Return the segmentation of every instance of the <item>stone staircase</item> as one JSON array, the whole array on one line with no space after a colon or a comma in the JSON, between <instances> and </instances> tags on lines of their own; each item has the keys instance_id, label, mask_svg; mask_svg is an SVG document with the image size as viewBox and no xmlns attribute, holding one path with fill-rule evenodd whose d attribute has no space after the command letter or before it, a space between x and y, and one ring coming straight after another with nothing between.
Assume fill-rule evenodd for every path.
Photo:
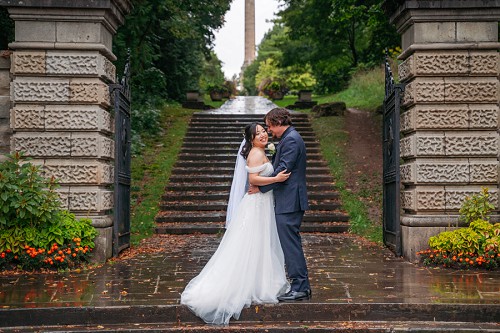
<instances>
[{"instance_id":1,"label":"stone staircase","mask_svg":"<svg viewBox=\"0 0 500 333\"><path fill-rule=\"evenodd\" d=\"M160 204L160 211L156 218L156 233L184 234L197 232L206 233L217 233L224 229L227 205L237 152L242 139L244 125L255 121L262 122L263 114L222 114L201 112L193 115L179 156ZM307 179L310 210L306 212L302 226L303 232L346 232L349 227L349 217L342 209L340 199L327 165L323 158L317 141L306 114L292 113L293 125L302 136L306 144L308 158Z\"/></svg>"}]
</instances>

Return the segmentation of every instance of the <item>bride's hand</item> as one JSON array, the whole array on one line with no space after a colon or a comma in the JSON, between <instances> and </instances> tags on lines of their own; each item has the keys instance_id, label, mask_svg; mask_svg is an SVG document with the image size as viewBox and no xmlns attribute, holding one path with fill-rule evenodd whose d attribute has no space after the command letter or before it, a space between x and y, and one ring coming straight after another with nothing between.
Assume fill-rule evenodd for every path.
<instances>
[{"instance_id":1,"label":"bride's hand","mask_svg":"<svg viewBox=\"0 0 500 333\"><path fill-rule=\"evenodd\" d=\"M252 185L250 184L248 191L248 194L255 194L260 192L260 190L258 186Z\"/></svg>"},{"instance_id":2,"label":"bride's hand","mask_svg":"<svg viewBox=\"0 0 500 333\"><path fill-rule=\"evenodd\" d=\"M287 170L284 170L280 172L276 175L276 181L278 182L282 182L286 181L289 177L291 173L292 172L288 172L287 174Z\"/></svg>"}]
</instances>

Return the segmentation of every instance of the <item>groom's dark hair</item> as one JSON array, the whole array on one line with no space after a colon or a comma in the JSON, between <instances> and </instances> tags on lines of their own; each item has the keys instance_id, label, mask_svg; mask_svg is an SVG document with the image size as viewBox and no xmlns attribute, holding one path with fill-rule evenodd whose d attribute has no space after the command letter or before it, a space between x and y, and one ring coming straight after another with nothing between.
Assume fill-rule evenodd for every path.
<instances>
[{"instance_id":1,"label":"groom's dark hair","mask_svg":"<svg viewBox=\"0 0 500 333\"><path fill-rule=\"evenodd\" d=\"M264 116L264 122L267 122L266 121L275 126L291 126L292 122L290 113L287 109L278 107L271 110Z\"/></svg>"}]
</instances>

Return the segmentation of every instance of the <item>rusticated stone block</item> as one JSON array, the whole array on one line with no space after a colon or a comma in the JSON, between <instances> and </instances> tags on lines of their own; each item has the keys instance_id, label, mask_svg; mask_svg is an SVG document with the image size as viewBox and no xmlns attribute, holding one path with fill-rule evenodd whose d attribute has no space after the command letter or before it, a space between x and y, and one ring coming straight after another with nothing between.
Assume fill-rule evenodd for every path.
<instances>
[{"instance_id":1,"label":"rusticated stone block","mask_svg":"<svg viewBox=\"0 0 500 333\"><path fill-rule=\"evenodd\" d=\"M32 78L16 77L13 82L11 94L13 101L17 103L30 102L62 102L66 103L69 102L70 92L68 80L49 78Z\"/></svg>"},{"instance_id":2,"label":"rusticated stone block","mask_svg":"<svg viewBox=\"0 0 500 333\"><path fill-rule=\"evenodd\" d=\"M43 167L44 174L47 176L54 176L62 184L101 185L112 184L114 176L114 167L110 164L99 161L75 160L67 161L69 160L47 160Z\"/></svg>"},{"instance_id":3,"label":"rusticated stone block","mask_svg":"<svg viewBox=\"0 0 500 333\"><path fill-rule=\"evenodd\" d=\"M470 163L470 184L478 183L482 183L482 184L486 183L493 184L491 183L497 184L499 179L498 178L498 162L496 159L492 160L484 159L478 160L480 159L473 159Z\"/></svg>"},{"instance_id":4,"label":"rusticated stone block","mask_svg":"<svg viewBox=\"0 0 500 333\"><path fill-rule=\"evenodd\" d=\"M432 78L417 78L406 85L405 90L403 97L403 106L408 107L414 104L427 103L443 103L445 100L445 84L444 79Z\"/></svg>"},{"instance_id":5,"label":"rusticated stone block","mask_svg":"<svg viewBox=\"0 0 500 333\"><path fill-rule=\"evenodd\" d=\"M17 51L13 53L13 57L12 70L14 75L23 74L46 74L46 57L45 52L35 51Z\"/></svg>"},{"instance_id":6,"label":"rusticated stone block","mask_svg":"<svg viewBox=\"0 0 500 333\"><path fill-rule=\"evenodd\" d=\"M420 186L407 189L401 192L401 205L404 210L408 212L420 212L420 213L441 211L444 212L457 213L467 196L479 193L481 190L481 186L448 186L444 187L436 186ZM492 187L489 191L491 195L491 202L495 207L499 207L498 198L498 190Z\"/></svg>"},{"instance_id":7,"label":"rusticated stone block","mask_svg":"<svg viewBox=\"0 0 500 333\"><path fill-rule=\"evenodd\" d=\"M47 74L66 76L88 76L101 77L110 82L115 82L116 70L114 65L104 56L94 51L87 52L61 51L49 51L47 53Z\"/></svg>"},{"instance_id":8,"label":"rusticated stone block","mask_svg":"<svg viewBox=\"0 0 500 333\"><path fill-rule=\"evenodd\" d=\"M494 103L498 102L498 89L499 87L497 78L470 78L466 80L462 78L445 78L444 87L445 92L444 99L445 97L444 103L465 103L469 102L474 103Z\"/></svg>"},{"instance_id":9,"label":"rusticated stone block","mask_svg":"<svg viewBox=\"0 0 500 333\"><path fill-rule=\"evenodd\" d=\"M61 187L58 191L59 196L65 201L65 207L76 214L89 213L89 212L93 214L107 211L113 208L113 191L101 187L89 186L73 186L69 187Z\"/></svg>"},{"instance_id":10,"label":"rusticated stone block","mask_svg":"<svg viewBox=\"0 0 500 333\"><path fill-rule=\"evenodd\" d=\"M481 192L483 186L446 186L446 209L450 211L455 210L455 211L459 210L467 196L471 196L477 194ZM498 196L498 190L494 185L489 187L490 201L494 206L496 210L499 207Z\"/></svg>"},{"instance_id":11,"label":"rusticated stone block","mask_svg":"<svg viewBox=\"0 0 500 333\"><path fill-rule=\"evenodd\" d=\"M72 147L71 152L71 156L78 157L88 157L105 158L112 159L114 156L114 141L107 137L101 135L91 134L72 134L71 139Z\"/></svg>"},{"instance_id":12,"label":"rusticated stone block","mask_svg":"<svg viewBox=\"0 0 500 333\"><path fill-rule=\"evenodd\" d=\"M417 105L404 112L401 116L400 125L401 131L405 133L418 130L432 130L441 129L445 130L468 129L498 129L498 106L493 104L463 104L449 105Z\"/></svg>"},{"instance_id":13,"label":"rusticated stone block","mask_svg":"<svg viewBox=\"0 0 500 333\"><path fill-rule=\"evenodd\" d=\"M451 160L443 159L418 159L420 160L415 160L401 166L401 182L405 184L440 184L469 183L469 162L465 159L455 159Z\"/></svg>"},{"instance_id":14,"label":"rusticated stone block","mask_svg":"<svg viewBox=\"0 0 500 333\"><path fill-rule=\"evenodd\" d=\"M401 82L405 82L416 76L467 76L471 75L484 76L498 76L498 55L496 51L473 52L463 51L449 51L447 52L418 52L412 55L399 65L399 78Z\"/></svg>"},{"instance_id":15,"label":"rusticated stone block","mask_svg":"<svg viewBox=\"0 0 500 333\"><path fill-rule=\"evenodd\" d=\"M74 130L95 131L99 131L111 133L113 131L112 118L109 112L96 105L47 105L45 108L45 125L47 130Z\"/></svg>"},{"instance_id":16,"label":"rusticated stone block","mask_svg":"<svg viewBox=\"0 0 500 333\"><path fill-rule=\"evenodd\" d=\"M441 156L445 155L445 145L444 134L428 134L430 133L422 134L418 133L402 138L400 144L400 153L401 157L405 158L419 156Z\"/></svg>"},{"instance_id":17,"label":"rusticated stone block","mask_svg":"<svg viewBox=\"0 0 500 333\"><path fill-rule=\"evenodd\" d=\"M471 129L478 128L498 128L499 123L498 121L499 109L497 104L469 104L470 112L470 121L469 121Z\"/></svg>"},{"instance_id":18,"label":"rusticated stone block","mask_svg":"<svg viewBox=\"0 0 500 333\"><path fill-rule=\"evenodd\" d=\"M444 187L418 187L405 190L401 193L403 200L401 200L401 204L403 209L407 211L413 212L424 211L441 211L445 209L446 205L446 192Z\"/></svg>"},{"instance_id":19,"label":"rusticated stone block","mask_svg":"<svg viewBox=\"0 0 500 333\"><path fill-rule=\"evenodd\" d=\"M484 132L473 132L469 131L467 132L447 133L444 139L445 145L445 154L448 156L498 156L498 134L492 131Z\"/></svg>"},{"instance_id":20,"label":"rusticated stone block","mask_svg":"<svg viewBox=\"0 0 500 333\"><path fill-rule=\"evenodd\" d=\"M16 130L40 130L44 129L45 119L44 107L40 105L17 105L12 109L11 120L11 127Z\"/></svg>"},{"instance_id":21,"label":"rusticated stone block","mask_svg":"<svg viewBox=\"0 0 500 333\"><path fill-rule=\"evenodd\" d=\"M489 184L493 184L498 182L498 163L496 159L481 158L483 159L419 159L411 161L400 166L400 172L401 182L406 185L412 184L417 185L444 184L472 184L476 183Z\"/></svg>"},{"instance_id":22,"label":"rusticated stone block","mask_svg":"<svg viewBox=\"0 0 500 333\"><path fill-rule=\"evenodd\" d=\"M15 133L12 138L12 146L13 150L25 152L26 156L37 157L62 157L69 156L71 151L71 142L69 133L64 134L56 133L29 133L21 132L19 133Z\"/></svg>"},{"instance_id":23,"label":"rusticated stone block","mask_svg":"<svg viewBox=\"0 0 500 333\"><path fill-rule=\"evenodd\" d=\"M498 76L499 72L498 67L499 56L497 51L474 52L475 51L470 53L470 75L483 75Z\"/></svg>"},{"instance_id":24,"label":"rusticated stone block","mask_svg":"<svg viewBox=\"0 0 500 333\"><path fill-rule=\"evenodd\" d=\"M108 86L99 80L91 79L72 79L69 86L70 94L70 102L73 103L92 104L96 104L108 107L110 106L110 97L109 90Z\"/></svg>"},{"instance_id":25,"label":"rusticated stone block","mask_svg":"<svg viewBox=\"0 0 500 333\"><path fill-rule=\"evenodd\" d=\"M89 75L98 76L98 67L99 61L97 52L93 53L78 52L63 52L47 51L47 74L58 75L72 75L76 76L81 75Z\"/></svg>"}]
</instances>

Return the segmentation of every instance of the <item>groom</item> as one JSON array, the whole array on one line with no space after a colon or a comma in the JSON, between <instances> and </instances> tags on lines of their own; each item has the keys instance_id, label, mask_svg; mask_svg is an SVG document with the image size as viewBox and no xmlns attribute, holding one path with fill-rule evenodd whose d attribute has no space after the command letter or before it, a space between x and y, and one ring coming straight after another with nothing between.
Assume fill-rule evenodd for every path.
<instances>
[{"instance_id":1,"label":"groom","mask_svg":"<svg viewBox=\"0 0 500 333\"><path fill-rule=\"evenodd\" d=\"M255 193L259 191L264 193L270 190L274 190L277 229L284 254L288 275L291 281L291 288L289 292L277 298L281 301L293 301L311 298L311 290L308 277L308 272L301 241L300 228L304 212L309 208L308 203L306 183L306 148L302 138L292 125L291 117L289 111L284 108L274 108L265 115L264 120L270 133L280 140L272 159L274 170L273 176L284 170L291 172L290 178L285 182L256 187L252 185L248 193Z\"/></svg>"}]
</instances>

